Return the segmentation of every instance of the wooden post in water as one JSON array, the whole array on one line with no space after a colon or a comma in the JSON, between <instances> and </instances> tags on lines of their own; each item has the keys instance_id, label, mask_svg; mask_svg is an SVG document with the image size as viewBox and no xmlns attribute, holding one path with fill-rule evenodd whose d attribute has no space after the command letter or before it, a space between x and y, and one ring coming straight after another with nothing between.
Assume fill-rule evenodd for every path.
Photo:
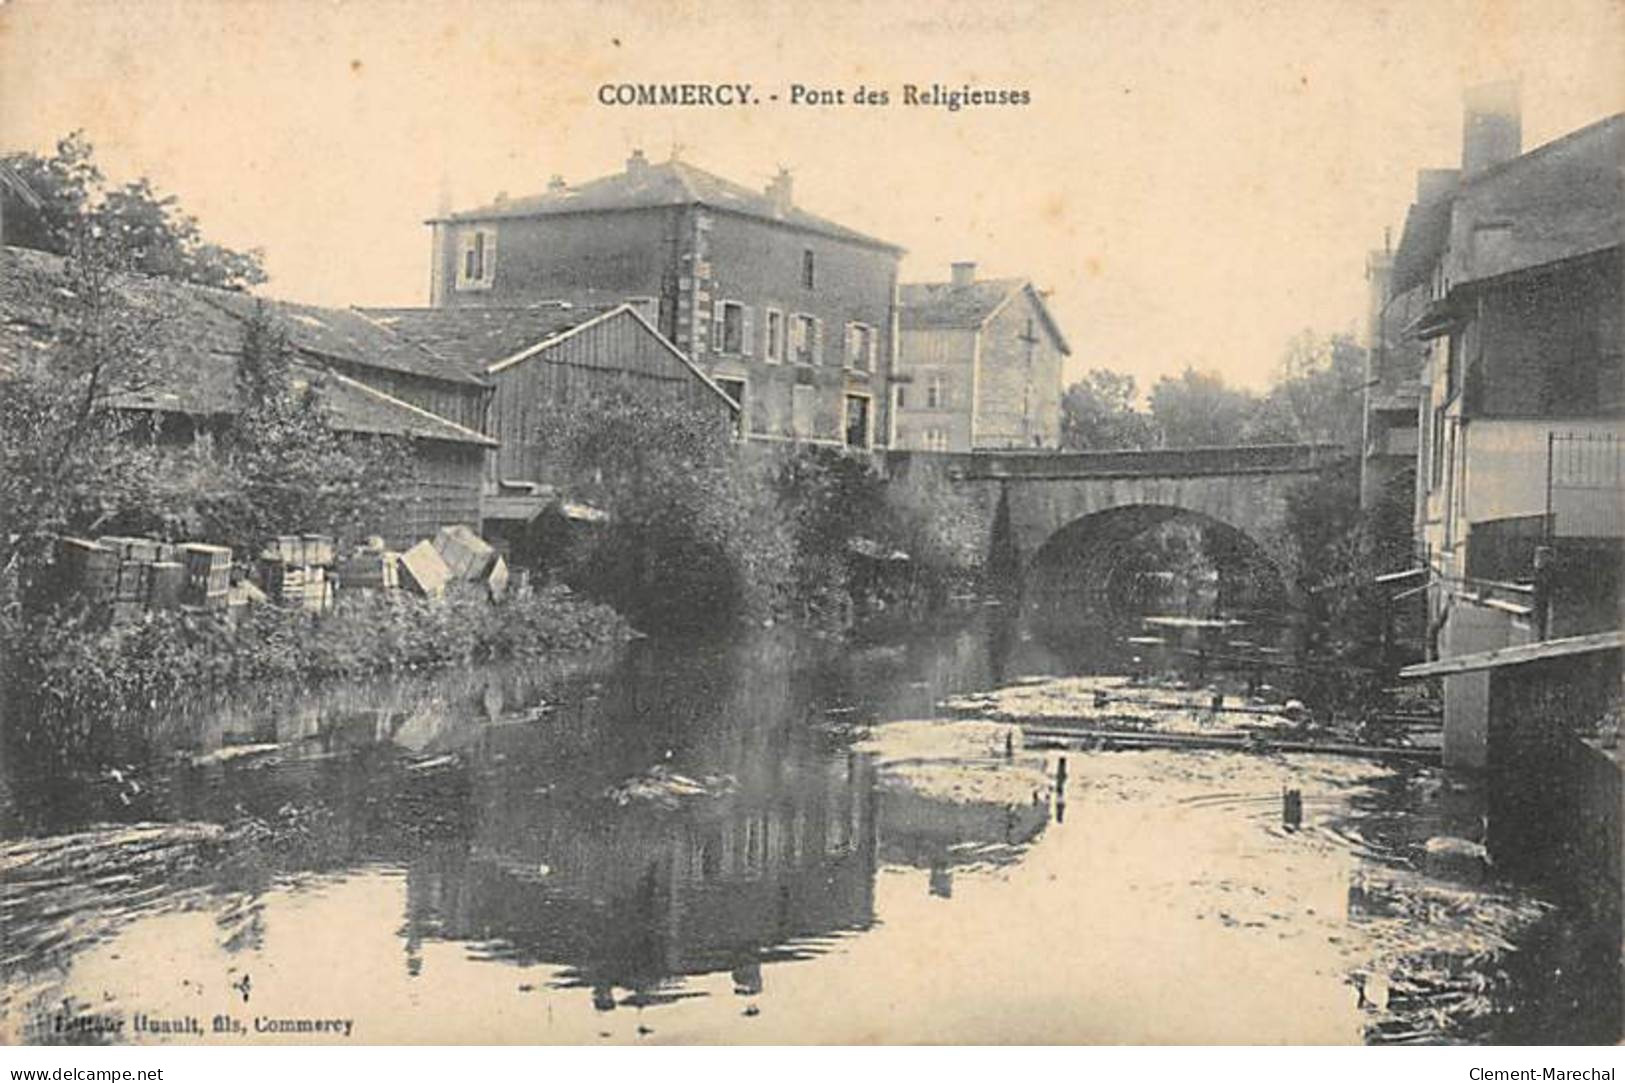
<instances>
[{"instance_id":1,"label":"wooden post in water","mask_svg":"<svg viewBox=\"0 0 1625 1083\"><path fill-rule=\"evenodd\" d=\"M1282 814L1283 826L1286 830L1295 831L1301 827L1303 806L1301 790L1290 788L1283 788L1283 801Z\"/></svg>"}]
</instances>

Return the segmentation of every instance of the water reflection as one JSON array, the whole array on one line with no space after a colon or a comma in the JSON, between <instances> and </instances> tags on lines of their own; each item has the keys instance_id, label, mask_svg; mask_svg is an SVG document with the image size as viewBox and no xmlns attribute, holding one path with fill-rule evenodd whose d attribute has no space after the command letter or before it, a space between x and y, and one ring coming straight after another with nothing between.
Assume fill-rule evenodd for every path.
<instances>
[{"instance_id":1,"label":"water reflection","mask_svg":"<svg viewBox=\"0 0 1625 1083\"><path fill-rule=\"evenodd\" d=\"M1435 773L1214 754L1075 755L1064 807L1046 798L953 799L899 784L851 744L874 722L938 717L941 700L1033 675L1176 664L1182 654L1150 654L1113 631L1056 641L993 611L871 631L849 647L774 636L716 648L638 643L623 657L354 682L307 694L272 688L195 704L124 740L112 761L70 784L8 764L0 1037L38 1041L127 1040L88 1029L63 1033L57 1020L154 1017L365 1012L367 1040L566 1041L677 1035L696 1040L863 1040L865 1019L888 1019L892 1040L1358 1040L1370 990L1344 996L1357 951L1295 945L1360 941L1362 927L1392 938L1393 876L1448 874L1420 867L1430 834L1467 833L1482 803ZM1292 995L1237 996L1226 975L1238 967L1268 974ZM1287 834L1278 826L1282 784L1303 789L1305 830ZM1173 983L1192 1006L1188 1026L1158 1011ZM1462 883L1450 906L1497 905L1491 888ZM1534 976L1505 1006L1552 1002ZM1591 1013L1589 1035L1618 1020ZM1088 1021L1056 1006L1092 1004Z\"/></svg>"}]
</instances>

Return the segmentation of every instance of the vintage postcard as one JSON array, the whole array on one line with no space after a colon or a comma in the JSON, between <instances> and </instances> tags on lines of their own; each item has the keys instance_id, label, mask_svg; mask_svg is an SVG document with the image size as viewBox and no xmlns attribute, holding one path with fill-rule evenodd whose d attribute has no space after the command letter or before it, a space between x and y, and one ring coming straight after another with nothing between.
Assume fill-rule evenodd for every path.
<instances>
[{"instance_id":1,"label":"vintage postcard","mask_svg":"<svg viewBox=\"0 0 1625 1083\"><path fill-rule=\"evenodd\" d=\"M1625 413L1625 7L1616 0L676 3L474 0L6 0L0 12L0 1035L7 1046L800 1044L1141 1045L1617 1044L1622 1036L1621 595ZM1583 1057L1543 1078L1614 1078Z\"/></svg>"}]
</instances>

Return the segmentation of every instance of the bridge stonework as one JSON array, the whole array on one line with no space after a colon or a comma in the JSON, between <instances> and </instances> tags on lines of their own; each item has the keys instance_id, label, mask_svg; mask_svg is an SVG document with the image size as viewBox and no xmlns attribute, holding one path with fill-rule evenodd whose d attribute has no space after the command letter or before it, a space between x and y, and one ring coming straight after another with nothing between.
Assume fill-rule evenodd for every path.
<instances>
[{"instance_id":1,"label":"bridge stonework","mask_svg":"<svg viewBox=\"0 0 1625 1083\"><path fill-rule=\"evenodd\" d=\"M1181 514L1224 525L1244 536L1272 563L1289 589L1298 580L1297 556L1286 529L1286 496L1346 453L1338 445L1305 444L1083 453L1018 451L955 453L891 452L885 464L891 483L950 493L964 511L979 518L991 562L1006 560L1023 577L1042 548L1064 530L1118 509L1146 509L1148 522Z\"/></svg>"}]
</instances>

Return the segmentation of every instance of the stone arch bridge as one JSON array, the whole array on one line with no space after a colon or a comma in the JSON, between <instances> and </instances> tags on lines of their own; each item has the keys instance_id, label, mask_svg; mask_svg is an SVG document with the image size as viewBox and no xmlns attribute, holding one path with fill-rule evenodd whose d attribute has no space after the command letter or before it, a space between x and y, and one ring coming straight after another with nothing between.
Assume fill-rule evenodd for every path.
<instances>
[{"instance_id":1,"label":"stone arch bridge","mask_svg":"<svg viewBox=\"0 0 1625 1083\"><path fill-rule=\"evenodd\" d=\"M1186 520L1206 526L1225 557L1275 576L1288 601L1293 598L1300 568L1286 529L1287 494L1345 456L1345 450L1335 444L1280 444L1272 445L1101 452L997 451L962 453L894 452L887 456L887 473L893 484L917 500L948 500L973 520L969 527L986 540L989 568L1023 585L1046 566L1068 565L1074 575L1105 582L1135 536L1168 520Z\"/></svg>"}]
</instances>

